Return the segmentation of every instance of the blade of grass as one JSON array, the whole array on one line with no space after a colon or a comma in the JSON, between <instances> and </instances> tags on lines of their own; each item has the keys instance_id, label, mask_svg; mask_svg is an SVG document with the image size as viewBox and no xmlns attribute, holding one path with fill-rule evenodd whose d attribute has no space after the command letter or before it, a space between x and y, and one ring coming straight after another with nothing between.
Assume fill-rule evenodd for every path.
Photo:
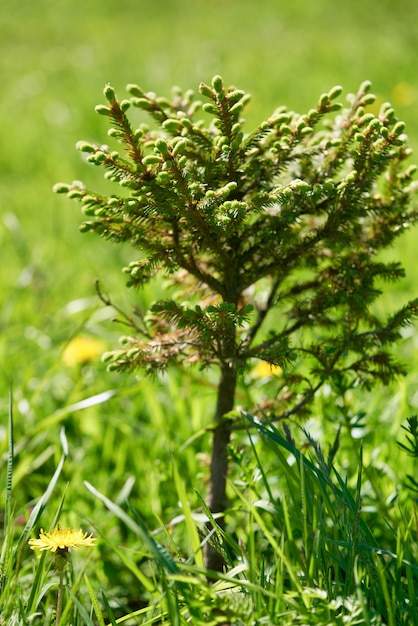
<instances>
[{"instance_id":1,"label":"blade of grass","mask_svg":"<svg viewBox=\"0 0 418 626\"><path fill-rule=\"evenodd\" d=\"M353 574L355 583L356 595L357 598L362 611L362 615L366 621L366 626L370 626L371 624L367 602L363 592L362 585L362 581L364 578L365 573L359 564L359 559L357 555L354 564L354 569Z\"/></svg>"},{"instance_id":2,"label":"blade of grass","mask_svg":"<svg viewBox=\"0 0 418 626\"><path fill-rule=\"evenodd\" d=\"M95 593L92 585L87 575L88 574L84 574L84 578L92 604L94 612L96 616L99 626L106 626L104 618L101 610L99 604L97 597Z\"/></svg>"},{"instance_id":3,"label":"blade of grass","mask_svg":"<svg viewBox=\"0 0 418 626\"><path fill-rule=\"evenodd\" d=\"M61 513L64 503L67 492L69 486L68 482L65 486L63 494L60 501L56 512L54 516L53 523L52 521L51 527L54 528L57 526Z\"/></svg>"},{"instance_id":4,"label":"blade of grass","mask_svg":"<svg viewBox=\"0 0 418 626\"><path fill-rule=\"evenodd\" d=\"M42 597L44 592L40 592L42 581L44 576L47 572L47 568L45 567L46 559L46 552L43 552L39 561L36 570L35 576L32 583L30 596L27 602L26 615L27 617L33 613Z\"/></svg>"},{"instance_id":5,"label":"blade of grass","mask_svg":"<svg viewBox=\"0 0 418 626\"><path fill-rule=\"evenodd\" d=\"M114 552L118 555L121 560L125 565L133 574L136 578L150 594L152 594L154 598L158 600L162 594L156 589L155 585L149 579L135 564L135 563L126 556L123 551L120 550L115 546L109 542L109 544Z\"/></svg>"},{"instance_id":6,"label":"blade of grass","mask_svg":"<svg viewBox=\"0 0 418 626\"><path fill-rule=\"evenodd\" d=\"M199 535L195 523L193 519L191 510L184 486L183 482L180 478L176 465L174 465L173 469L175 485L185 518L185 522L188 535L191 545L195 560L197 566L203 568L204 564L203 553Z\"/></svg>"},{"instance_id":7,"label":"blade of grass","mask_svg":"<svg viewBox=\"0 0 418 626\"><path fill-rule=\"evenodd\" d=\"M117 624L112 610L106 596L104 592L102 590L101 596L102 594L102 600L107 614L110 621L111 626L117 626Z\"/></svg>"},{"instance_id":8,"label":"blade of grass","mask_svg":"<svg viewBox=\"0 0 418 626\"><path fill-rule=\"evenodd\" d=\"M305 471L304 459L301 455L299 464L300 478L300 485L301 507L302 527L303 537L303 541L305 556L306 564L309 560L308 548L309 544L308 531L308 521L307 498L306 490Z\"/></svg>"},{"instance_id":9,"label":"blade of grass","mask_svg":"<svg viewBox=\"0 0 418 626\"><path fill-rule=\"evenodd\" d=\"M206 536L202 544L204 546L207 542L210 544L221 554L224 561L229 567L234 566L230 555L226 547L226 541L225 543L226 536L224 532L215 521L215 517L198 491L196 490L196 494L198 497L204 512L208 519L212 527ZM212 570L208 570L208 575L216 581L218 572ZM219 517L224 514L222 512Z\"/></svg>"},{"instance_id":10,"label":"blade of grass","mask_svg":"<svg viewBox=\"0 0 418 626\"><path fill-rule=\"evenodd\" d=\"M56 411L39 422L35 426L31 431L30 436L33 436L50 428L59 423L69 415L93 406L104 403L116 395L117 391L115 390L108 390L86 398L77 402L61 408Z\"/></svg>"},{"instance_id":11,"label":"blade of grass","mask_svg":"<svg viewBox=\"0 0 418 626\"><path fill-rule=\"evenodd\" d=\"M385 567L381 560L376 556L376 569L380 584L380 591L383 598L387 613L387 622L388 626L395 626L395 621L392 602L390 596L385 573Z\"/></svg>"},{"instance_id":12,"label":"blade of grass","mask_svg":"<svg viewBox=\"0 0 418 626\"><path fill-rule=\"evenodd\" d=\"M12 384L10 381L9 392L9 403L8 426L8 449L7 462L6 485L6 490L4 514L4 534L0 556L0 569L3 573L8 571L8 560L10 556L11 528L10 523L12 497L13 475L14 451L13 418L13 399ZM6 574L4 579L2 578L0 586L0 593L1 595L8 581L8 575Z\"/></svg>"},{"instance_id":13,"label":"blade of grass","mask_svg":"<svg viewBox=\"0 0 418 626\"><path fill-rule=\"evenodd\" d=\"M4 516L4 525L7 529L9 519L12 494L12 481L13 473L14 451L13 419L13 397L12 384L10 381L9 396L9 404L8 427L8 451L7 464L6 487L6 496Z\"/></svg>"},{"instance_id":14,"label":"blade of grass","mask_svg":"<svg viewBox=\"0 0 418 626\"><path fill-rule=\"evenodd\" d=\"M360 446L359 462L357 480L355 500L354 499L355 508L353 512L354 513L354 517L350 534L350 541L348 565L346 574L345 585L345 596L347 597L351 593L354 583L353 577L354 565L357 549L357 540L359 528L359 524L361 513L361 506L362 502L361 491L362 480L363 460L362 446Z\"/></svg>"},{"instance_id":15,"label":"blade of grass","mask_svg":"<svg viewBox=\"0 0 418 626\"><path fill-rule=\"evenodd\" d=\"M283 562L286 569L297 591L302 593L302 588L292 564L281 547L268 529L263 519L254 506L249 503L241 496L241 498L248 508L250 509L253 516L260 529L276 554L279 560ZM238 495L240 495L238 491Z\"/></svg>"},{"instance_id":16,"label":"blade of grass","mask_svg":"<svg viewBox=\"0 0 418 626\"><path fill-rule=\"evenodd\" d=\"M157 562L170 573L175 573L178 569L176 564L166 552L151 536L147 528L136 512L133 511L137 520L134 520L120 507L93 487L88 481L84 481L85 486L89 489L89 491L104 503L107 508L138 536L139 536Z\"/></svg>"},{"instance_id":17,"label":"blade of grass","mask_svg":"<svg viewBox=\"0 0 418 626\"><path fill-rule=\"evenodd\" d=\"M19 543L25 540L31 531L41 515L48 501L51 496L58 481L66 459L68 455L68 443L65 434L64 428L61 428L60 437L62 449L62 456L46 490L33 509L29 518L23 530L19 539Z\"/></svg>"},{"instance_id":18,"label":"blade of grass","mask_svg":"<svg viewBox=\"0 0 418 626\"><path fill-rule=\"evenodd\" d=\"M69 594L73 603L77 608L79 614L83 620L83 623L87 626L97 626L92 620L85 608L71 590ZM59 621L59 626L68 626L68 622L63 621L64 617ZM105 626L103 621L103 625L101 622L99 626Z\"/></svg>"}]
</instances>

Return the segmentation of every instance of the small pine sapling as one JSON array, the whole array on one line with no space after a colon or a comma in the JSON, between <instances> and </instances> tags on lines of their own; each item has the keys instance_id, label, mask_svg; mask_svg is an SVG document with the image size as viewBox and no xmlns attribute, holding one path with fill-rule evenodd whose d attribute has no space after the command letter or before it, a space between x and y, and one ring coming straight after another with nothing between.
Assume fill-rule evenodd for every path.
<instances>
[{"instance_id":1,"label":"small pine sapling","mask_svg":"<svg viewBox=\"0 0 418 626\"><path fill-rule=\"evenodd\" d=\"M154 303L146 315L126 316L132 332L123 338L122 347L106 356L111 369L143 368L147 371L164 370L171 362L218 368L219 378L214 423L208 506L212 513L225 512L229 444L233 425L232 414L239 375L256 359L281 368L270 419L306 416L317 391L326 383L348 388L355 383L370 388L376 381L386 385L404 371L389 350L418 311L418 300L412 301L383 319L374 306L384 281L396 281L405 275L400 262L385 262L378 255L417 220L417 210L411 203L415 167L403 165L410 153L402 122L398 121L390 105L384 104L377 115L367 111L374 98L366 81L355 95L349 95L346 109L336 102L342 90L338 86L320 97L317 105L302 116L281 107L250 133L244 132L241 114L250 97L244 91L226 86L218 75L209 84L200 84L201 104L192 91L175 91L171 100L142 91L137 85L128 85L129 98L120 101L109 84L103 91L108 103L95 108L111 122L110 136L120 144L123 152L81 141L78 146L89 162L104 169L106 177L118 185L121 191L109 196L89 190L81 183L57 184L54 189L80 201L87 219L81 229L140 250L139 257L125 269L130 287L139 287L161 274L173 288L170 296ZM205 558L208 569L222 570L223 557L210 545ZM134 127L126 112L131 108L147 112L152 122Z\"/></svg>"}]
</instances>

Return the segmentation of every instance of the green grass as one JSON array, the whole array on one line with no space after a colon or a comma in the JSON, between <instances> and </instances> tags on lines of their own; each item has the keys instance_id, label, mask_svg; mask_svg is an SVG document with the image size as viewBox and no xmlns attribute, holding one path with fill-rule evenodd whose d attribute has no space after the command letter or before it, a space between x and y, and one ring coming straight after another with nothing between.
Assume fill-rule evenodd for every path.
<instances>
[{"instance_id":1,"label":"green grass","mask_svg":"<svg viewBox=\"0 0 418 626\"><path fill-rule=\"evenodd\" d=\"M370 394L321 395L306 427L309 437L292 424L295 449L280 427L261 425L234 433L226 536L213 535L227 553L231 568L210 586L201 565L202 518L210 440L209 427L216 389L197 369L152 380L108 373L98 359L72 367L62 361L64 346L78 335L100 338L110 349L124 330L110 321L115 314L100 304L93 289L96 277L123 308L154 299L155 293L126 293L119 268L136 254L78 233L79 210L50 191L56 181L96 180L73 147L78 139L105 141L105 122L93 112L106 82L111 82L121 97L128 81L164 95L175 83L190 89L218 74L254 95L248 113L248 128L281 104L302 112L335 83L353 92L364 79L371 79L380 101L391 100L406 125L412 147L417 148L416 29L418 6L413 0L330 2L251 2L159 1L30 2L5 0L0 23L2 66L0 180L1 216L0 389L0 469L1 483L0 624L53 624L58 580L49 555L37 561L26 540L56 523L93 530L98 538L96 549L75 552L67 575L62 624L300 624L412 624L417 622L416 518L413 493L405 487L406 475L415 475L415 461L395 444L405 436L400 427L416 409L417 331L410 329L398 351L408 363L411 375L389 389L379 389ZM415 294L415 233L409 234L390 254L403 260L408 278L381 300L386 308ZM274 392L274 381L259 381L249 375L240 388L239 404L248 408ZM341 425L341 437L331 468L326 460Z\"/></svg>"}]
</instances>

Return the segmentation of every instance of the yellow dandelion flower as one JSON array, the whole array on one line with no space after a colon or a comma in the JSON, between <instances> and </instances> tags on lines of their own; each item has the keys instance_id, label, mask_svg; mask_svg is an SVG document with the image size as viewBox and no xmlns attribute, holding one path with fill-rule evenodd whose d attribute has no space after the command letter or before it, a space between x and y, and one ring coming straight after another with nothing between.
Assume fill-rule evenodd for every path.
<instances>
[{"instance_id":1,"label":"yellow dandelion flower","mask_svg":"<svg viewBox=\"0 0 418 626\"><path fill-rule=\"evenodd\" d=\"M99 358L106 349L106 347L104 343L96 338L84 336L79 336L70 341L63 351L62 358L64 364L71 367L90 362Z\"/></svg>"},{"instance_id":2,"label":"yellow dandelion flower","mask_svg":"<svg viewBox=\"0 0 418 626\"><path fill-rule=\"evenodd\" d=\"M38 539L30 539L28 542L32 550L49 551L63 555L71 549L76 550L81 547L89 547L94 546L96 540L92 535L82 531L68 528L62 528L58 526L50 532L45 532L42 528Z\"/></svg>"},{"instance_id":3,"label":"yellow dandelion flower","mask_svg":"<svg viewBox=\"0 0 418 626\"><path fill-rule=\"evenodd\" d=\"M265 361L260 360L254 368L253 367L252 373L254 377L260 379L268 377L280 377L283 371L280 366L273 365Z\"/></svg>"}]
</instances>

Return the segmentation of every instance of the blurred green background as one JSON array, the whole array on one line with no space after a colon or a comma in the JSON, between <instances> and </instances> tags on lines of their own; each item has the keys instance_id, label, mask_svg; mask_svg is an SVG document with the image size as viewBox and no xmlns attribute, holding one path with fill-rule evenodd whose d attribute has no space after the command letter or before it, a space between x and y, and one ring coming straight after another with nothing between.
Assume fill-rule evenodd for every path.
<instances>
[{"instance_id":1,"label":"blurred green background","mask_svg":"<svg viewBox=\"0 0 418 626\"><path fill-rule=\"evenodd\" d=\"M126 294L120 267L135 254L78 232L81 216L77 206L50 191L54 182L81 179L94 185L101 177L100 172L86 166L74 146L78 139L106 142L107 121L94 113L94 105L103 101L102 88L109 81L122 98L126 82L139 83L144 89L167 95L172 85L196 89L201 80L208 81L219 72L227 82L252 93L253 99L247 111L248 128L270 114L276 106L283 105L302 113L315 104L319 95L336 84L343 85L345 92L355 91L363 80L370 79L380 102L391 100L400 118L406 121L412 147L418 146L417 114L418 110L418 3L414 0L258 0L158 0L82 0L3 0L0 10L0 116L1 120L0 181L0 287L0 355L2 362L2 389L7 389L9 377L23 387L57 364L62 346L89 323L91 333L108 332L110 344L119 333L111 331L106 312L98 305L93 284L96 276L119 303L139 296ZM413 239L401 242L403 260L410 274L415 271ZM412 276L405 288L414 289Z\"/></svg>"}]
</instances>

